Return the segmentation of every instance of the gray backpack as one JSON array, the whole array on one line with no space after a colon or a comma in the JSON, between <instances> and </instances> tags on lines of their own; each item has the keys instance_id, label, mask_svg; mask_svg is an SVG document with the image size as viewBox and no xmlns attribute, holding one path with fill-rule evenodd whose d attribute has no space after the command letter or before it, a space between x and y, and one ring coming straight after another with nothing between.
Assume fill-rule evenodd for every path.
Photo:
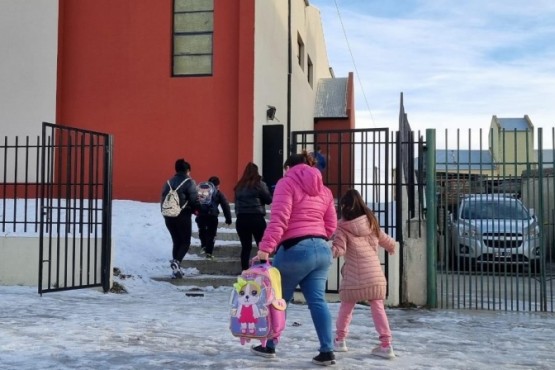
<instances>
[{"instance_id":1,"label":"gray backpack","mask_svg":"<svg viewBox=\"0 0 555 370\"><path fill-rule=\"evenodd\" d=\"M164 199L162 203L161 212L163 216L168 217L177 217L181 213L182 209L186 206L188 202L187 202L182 206L180 206L179 197L177 191L183 184L189 180L189 177L182 182L173 190L168 179L167 183L170 189Z\"/></svg>"}]
</instances>

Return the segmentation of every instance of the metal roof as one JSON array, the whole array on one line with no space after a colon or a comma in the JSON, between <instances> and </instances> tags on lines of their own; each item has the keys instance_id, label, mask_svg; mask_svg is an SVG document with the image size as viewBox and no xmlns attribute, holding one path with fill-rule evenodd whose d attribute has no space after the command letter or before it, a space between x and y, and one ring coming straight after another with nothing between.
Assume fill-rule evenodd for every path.
<instances>
[{"instance_id":1,"label":"metal roof","mask_svg":"<svg viewBox=\"0 0 555 370\"><path fill-rule=\"evenodd\" d=\"M439 171L446 170L493 170L494 166L492 154L487 150L436 150L436 169Z\"/></svg>"},{"instance_id":2,"label":"metal roof","mask_svg":"<svg viewBox=\"0 0 555 370\"><path fill-rule=\"evenodd\" d=\"M326 79L319 79L316 94L316 99L314 111L314 118L347 118L347 78L324 78Z\"/></svg>"},{"instance_id":3,"label":"metal roof","mask_svg":"<svg viewBox=\"0 0 555 370\"><path fill-rule=\"evenodd\" d=\"M549 165L552 167L553 167L554 159L554 149L545 149L541 151L542 155L542 160L544 163L544 165ZM539 150L535 150L536 154L539 160Z\"/></svg>"},{"instance_id":4,"label":"metal roof","mask_svg":"<svg viewBox=\"0 0 555 370\"><path fill-rule=\"evenodd\" d=\"M502 129L509 130L526 131L530 128L529 127L527 120L524 118L497 118L497 121Z\"/></svg>"},{"instance_id":5,"label":"metal roof","mask_svg":"<svg viewBox=\"0 0 555 370\"><path fill-rule=\"evenodd\" d=\"M436 170L442 172L446 170L451 171L478 170L493 170L494 166L492 154L486 150L465 150L460 149L456 150L436 150ZM553 169L555 166L553 149L542 150L543 158L543 167L547 172L545 173L553 174ZM418 163L418 158L415 158L414 164L416 169ZM537 172L537 169L530 172L533 173ZM537 149L535 153L539 153Z\"/></svg>"}]
</instances>

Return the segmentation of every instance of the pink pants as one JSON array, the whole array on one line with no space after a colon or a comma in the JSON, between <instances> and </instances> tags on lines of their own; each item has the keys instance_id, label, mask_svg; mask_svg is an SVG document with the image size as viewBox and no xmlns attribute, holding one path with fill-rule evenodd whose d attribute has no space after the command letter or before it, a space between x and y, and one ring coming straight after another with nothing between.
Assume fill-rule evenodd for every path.
<instances>
[{"instance_id":1,"label":"pink pants","mask_svg":"<svg viewBox=\"0 0 555 370\"><path fill-rule=\"evenodd\" d=\"M392 337L386 313L385 312L383 300L374 300L369 301L371 308L371 313L375 328L378 334L381 344L385 347L390 345ZM345 302L341 301L340 307L336 324L336 340L343 340L347 338L349 330L349 326L352 319L354 308L357 302Z\"/></svg>"}]
</instances>

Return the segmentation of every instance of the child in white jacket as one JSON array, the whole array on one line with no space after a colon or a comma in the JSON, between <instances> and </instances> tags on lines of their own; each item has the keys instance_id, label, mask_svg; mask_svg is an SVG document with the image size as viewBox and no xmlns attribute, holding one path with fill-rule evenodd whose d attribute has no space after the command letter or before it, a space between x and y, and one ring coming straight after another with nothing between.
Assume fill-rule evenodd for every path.
<instances>
[{"instance_id":1,"label":"child in white jacket","mask_svg":"<svg viewBox=\"0 0 555 370\"><path fill-rule=\"evenodd\" d=\"M340 285L339 292L341 303L336 324L335 351L346 352L347 348L345 339L348 335L349 325L352 319L353 310L357 302L370 301L372 318L381 344L372 350L372 354L384 358L390 359L395 357L391 343L392 337L384 306L384 302L387 285L386 279L382 270L378 254L378 247L382 246L390 255L395 253L395 240L385 233L380 227L376 217L366 204L357 190L349 189L341 199L339 204L341 217L333 241L333 257L344 256L345 262L341 270L342 278Z\"/></svg>"}]
</instances>

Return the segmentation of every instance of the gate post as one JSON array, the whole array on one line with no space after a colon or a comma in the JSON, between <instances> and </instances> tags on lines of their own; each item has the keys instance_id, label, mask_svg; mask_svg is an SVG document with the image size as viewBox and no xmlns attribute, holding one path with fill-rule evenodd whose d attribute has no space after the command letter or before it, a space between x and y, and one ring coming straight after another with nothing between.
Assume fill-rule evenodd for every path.
<instances>
[{"instance_id":1,"label":"gate post","mask_svg":"<svg viewBox=\"0 0 555 370\"><path fill-rule=\"evenodd\" d=\"M436 142L435 129L426 129L426 141L427 145L426 158L426 219L427 241L427 249L426 253L427 257L427 305L431 308L437 308L437 288L436 261L437 239L437 232L436 177Z\"/></svg>"},{"instance_id":2,"label":"gate post","mask_svg":"<svg viewBox=\"0 0 555 370\"><path fill-rule=\"evenodd\" d=\"M107 204L103 204L102 219L102 255L101 259L102 269L101 283L105 294L112 288L112 237L112 201L113 157L113 135L107 135L104 156L105 154L104 173L103 175L106 183L103 188L103 201Z\"/></svg>"}]
</instances>

